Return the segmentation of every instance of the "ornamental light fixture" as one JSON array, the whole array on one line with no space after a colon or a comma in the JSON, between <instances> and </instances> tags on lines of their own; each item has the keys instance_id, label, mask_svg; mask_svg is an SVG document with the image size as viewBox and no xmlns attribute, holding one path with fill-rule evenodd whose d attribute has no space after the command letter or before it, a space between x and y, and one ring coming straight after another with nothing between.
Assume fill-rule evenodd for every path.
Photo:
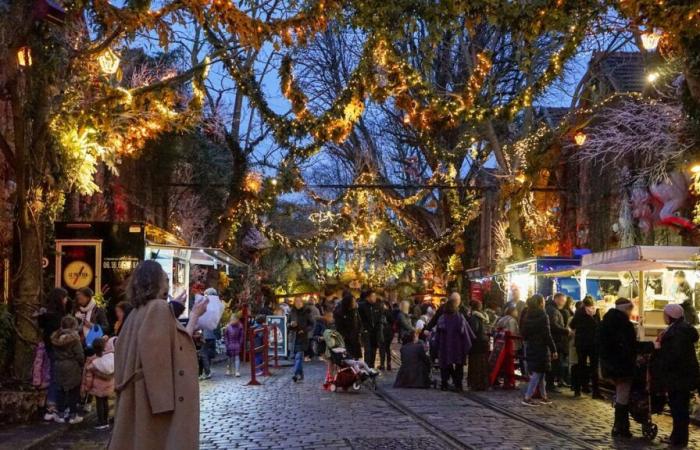
<instances>
[{"instance_id":1,"label":"ornamental light fixture","mask_svg":"<svg viewBox=\"0 0 700 450\"><path fill-rule=\"evenodd\" d=\"M574 135L574 139L575 143L579 146L583 146L587 140L587 136L583 131L579 130Z\"/></svg>"},{"instance_id":2,"label":"ornamental light fixture","mask_svg":"<svg viewBox=\"0 0 700 450\"><path fill-rule=\"evenodd\" d=\"M643 48L649 51L654 51L657 47L662 36L662 34L652 30L653 31L647 31L641 34L641 37Z\"/></svg>"},{"instance_id":3,"label":"ornamental light fixture","mask_svg":"<svg viewBox=\"0 0 700 450\"><path fill-rule=\"evenodd\" d=\"M690 169L690 171L694 174L700 174L700 163L695 163Z\"/></svg>"},{"instance_id":4,"label":"ornamental light fixture","mask_svg":"<svg viewBox=\"0 0 700 450\"><path fill-rule=\"evenodd\" d=\"M110 75L116 73L119 68L120 63L120 59L118 55L110 49L108 49L100 55L97 59L101 69L103 73Z\"/></svg>"},{"instance_id":5,"label":"ornamental light fixture","mask_svg":"<svg viewBox=\"0 0 700 450\"><path fill-rule=\"evenodd\" d=\"M19 48L17 52L17 59L19 66L23 67L27 67L32 65L31 49L27 46L22 46L24 47Z\"/></svg>"},{"instance_id":6,"label":"ornamental light fixture","mask_svg":"<svg viewBox=\"0 0 700 450\"><path fill-rule=\"evenodd\" d=\"M658 72L657 71L653 71L653 72L648 73L646 79L648 83L652 84L656 82L659 78L660 76Z\"/></svg>"}]
</instances>

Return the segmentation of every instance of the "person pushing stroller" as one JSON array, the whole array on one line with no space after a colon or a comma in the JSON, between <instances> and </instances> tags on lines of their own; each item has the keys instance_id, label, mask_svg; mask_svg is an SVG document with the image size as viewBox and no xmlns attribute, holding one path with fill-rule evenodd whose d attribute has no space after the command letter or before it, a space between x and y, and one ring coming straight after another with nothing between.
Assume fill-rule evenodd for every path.
<instances>
[{"instance_id":1,"label":"person pushing stroller","mask_svg":"<svg viewBox=\"0 0 700 450\"><path fill-rule=\"evenodd\" d=\"M346 389L352 385L355 389L359 389L360 384L367 379L374 379L379 373L376 369L370 368L364 361L357 359L353 359L346 350L344 340L341 334L336 330L332 321L327 323L327 327L323 334L323 339L326 348L324 354L327 365L327 370L326 379L323 386L324 389L334 391L338 387Z\"/></svg>"}]
</instances>

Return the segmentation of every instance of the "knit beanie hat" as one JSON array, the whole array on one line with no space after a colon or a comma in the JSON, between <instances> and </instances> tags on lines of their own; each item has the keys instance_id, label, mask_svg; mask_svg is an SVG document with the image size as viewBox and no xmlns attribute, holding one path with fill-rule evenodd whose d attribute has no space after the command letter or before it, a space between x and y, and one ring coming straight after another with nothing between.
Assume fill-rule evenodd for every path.
<instances>
[{"instance_id":1,"label":"knit beanie hat","mask_svg":"<svg viewBox=\"0 0 700 450\"><path fill-rule=\"evenodd\" d=\"M684 311L682 307L678 304L669 304L664 307L664 314L673 319L678 320L684 316Z\"/></svg>"},{"instance_id":2,"label":"knit beanie hat","mask_svg":"<svg viewBox=\"0 0 700 450\"><path fill-rule=\"evenodd\" d=\"M628 299L624 298L620 298L616 300L615 305L616 309L623 311L630 310L634 307L633 303Z\"/></svg>"}]
</instances>

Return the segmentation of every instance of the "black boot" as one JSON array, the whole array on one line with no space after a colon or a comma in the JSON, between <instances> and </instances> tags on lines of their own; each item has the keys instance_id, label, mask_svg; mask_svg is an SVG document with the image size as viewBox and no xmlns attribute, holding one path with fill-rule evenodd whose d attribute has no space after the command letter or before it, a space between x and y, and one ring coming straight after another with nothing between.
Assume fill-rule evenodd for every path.
<instances>
[{"instance_id":1,"label":"black boot","mask_svg":"<svg viewBox=\"0 0 700 450\"><path fill-rule=\"evenodd\" d=\"M629 415L629 406L625 405L615 404L615 420L613 428L611 433L613 438L619 437L620 438L631 438Z\"/></svg>"}]
</instances>

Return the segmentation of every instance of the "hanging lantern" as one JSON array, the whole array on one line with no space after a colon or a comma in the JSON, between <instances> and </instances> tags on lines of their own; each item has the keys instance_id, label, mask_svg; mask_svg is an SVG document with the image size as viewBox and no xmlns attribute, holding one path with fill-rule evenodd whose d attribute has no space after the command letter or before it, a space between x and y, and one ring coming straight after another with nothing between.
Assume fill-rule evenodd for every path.
<instances>
[{"instance_id":1,"label":"hanging lantern","mask_svg":"<svg viewBox=\"0 0 700 450\"><path fill-rule=\"evenodd\" d=\"M17 52L17 56L18 64L23 67L27 67L32 65L31 51L30 47L26 46L19 48Z\"/></svg>"},{"instance_id":2,"label":"hanging lantern","mask_svg":"<svg viewBox=\"0 0 700 450\"><path fill-rule=\"evenodd\" d=\"M260 192L262 185L262 177L260 173L254 172L248 172L245 176L243 184L244 189L248 192L256 194Z\"/></svg>"},{"instance_id":3,"label":"hanging lantern","mask_svg":"<svg viewBox=\"0 0 700 450\"><path fill-rule=\"evenodd\" d=\"M110 49L108 49L100 55L97 59L101 69L104 73L110 75L116 73L119 67L120 61L119 56Z\"/></svg>"},{"instance_id":4,"label":"hanging lantern","mask_svg":"<svg viewBox=\"0 0 700 450\"><path fill-rule=\"evenodd\" d=\"M654 31L648 31L641 34L641 37L643 48L649 51L654 51L657 47L662 36L662 34Z\"/></svg>"},{"instance_id":5,"label":"hanging lantern","mask_svg":"<svg viewBox=\"0 0 700 450\"><path fill-rule=\"evenodd\" d=\"M576 144L576 145L580 146L584 145L587 139L587 136L583 131L579 130L574 135L574 140Z\"/></svg>"}]
</instances>

